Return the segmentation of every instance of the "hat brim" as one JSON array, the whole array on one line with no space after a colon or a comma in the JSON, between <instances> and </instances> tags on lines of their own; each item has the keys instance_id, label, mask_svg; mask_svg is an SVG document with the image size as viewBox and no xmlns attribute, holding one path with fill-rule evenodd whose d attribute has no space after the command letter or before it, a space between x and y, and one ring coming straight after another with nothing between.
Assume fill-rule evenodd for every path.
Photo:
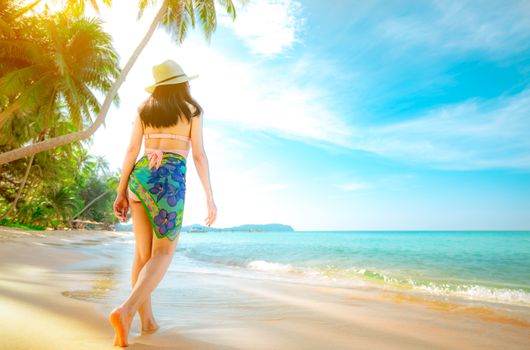
<instances>
[{"instance_id":1,"label":"hat brim","mask_svg":"<svg viewBox=\"0 0 530 350\"><path fill-rule=\"evenodd\" d=\"M164 82L151 85L144 89L151 94L155 89L157 86L164 85L168 85L181 83L194 79L198 77L198 75L194 75L190 76L187 76L175 78Z\"/></svg>"}]
</instances>

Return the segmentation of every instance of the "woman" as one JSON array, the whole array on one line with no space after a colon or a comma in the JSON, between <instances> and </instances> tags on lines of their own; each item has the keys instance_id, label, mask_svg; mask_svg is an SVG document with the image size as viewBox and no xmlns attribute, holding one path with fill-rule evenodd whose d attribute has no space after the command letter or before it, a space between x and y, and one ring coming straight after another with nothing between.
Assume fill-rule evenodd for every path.
<instances>
[{"instance_id":1,"label":"woman","mask_svg":"<svg viewBox=\"0 0 530 350\"><path fill-rule=\"evenodd\" d=\"M210 183L208 162L203 145L202 132L202 108L190 95L188 81L196 77L186 75L178 64L172 60L167 60L153 67L153 74L156 83L144 89L152 93L140 106L133 128L129 146L126 153L116 199L114 203L114 214L124 222L130 205L133 222L133 228L136 244L136 250L132 270L132 291L125 301L109 313L109 320L115 331L114 345L128 346L128 335L130 326L137 310L141 319L142 333L155 331L159 328L152 314L150 294L159 283L166 272L174 254L181 229L184 205L187 162L190 141L195 166L206 193L208 213L205 223L208 227L215 221L217 212ZM141 147L142 135L145 140L145 154L135 163Z\"/></svg>"}]
</instances>

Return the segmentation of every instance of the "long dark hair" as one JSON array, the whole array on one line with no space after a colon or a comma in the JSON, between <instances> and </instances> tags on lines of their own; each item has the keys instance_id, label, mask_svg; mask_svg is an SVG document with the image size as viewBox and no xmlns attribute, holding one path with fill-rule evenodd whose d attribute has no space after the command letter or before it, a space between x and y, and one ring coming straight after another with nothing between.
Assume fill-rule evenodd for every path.
<instances>
[{"instance_id":1,"label":"long dark hair","mask_svg":"<svg viewBox=\"0 0 530 350\"><path fill-rule=\"evenodd\" d=\"M202 108L191 96L188 81L182 83L157 86L150 96L138 107L138 111L143 124L148 126L157 127L165 127L175 125L184 117L190 123L192 117L200 116L202 113ZM194 108L193 112L190 107L190 103Z\"/></svg>"}]
</instances>

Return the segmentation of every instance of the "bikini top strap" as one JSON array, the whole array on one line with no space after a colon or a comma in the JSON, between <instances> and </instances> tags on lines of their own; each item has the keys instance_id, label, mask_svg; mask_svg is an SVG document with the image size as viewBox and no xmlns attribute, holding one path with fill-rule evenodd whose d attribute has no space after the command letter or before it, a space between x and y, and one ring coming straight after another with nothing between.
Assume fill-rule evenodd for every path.
<instances>
[{"instance_id":1,"label":"bikini top strap","mask_svg":"<svg viewBox=\"0 0 530 350\"><path fill-rule=\"evenodd\" d=\"M145 139L158 138L166 138L179 139L185 141L189 141L190 139L191 138L186 136L175 134L171 134L155 133L152 133L148 134L144 134Z\"/></svg>"}]
</instances>

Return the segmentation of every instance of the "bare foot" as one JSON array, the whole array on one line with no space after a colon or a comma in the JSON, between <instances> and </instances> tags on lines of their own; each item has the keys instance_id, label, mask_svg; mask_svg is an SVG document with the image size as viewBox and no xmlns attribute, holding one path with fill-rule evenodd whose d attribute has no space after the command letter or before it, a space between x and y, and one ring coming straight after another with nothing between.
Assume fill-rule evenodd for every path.
<instances>
[{"instance_id":1,"label":"bare foot","mask_svg":"<svg viewBox=\"0 0 530 350\"><path fill-rule=\"evenodd\" d=\"M153 318L150 318L150 319L144 322L142 320L142 333L152 333L156 332L159 328L158 324L156 322Z\"/></svg>"},{"instance_id":2,"label":"bare foot","mask_svg":"<svg viewBox=\"0 0 530 350\"><path fill-rule=\"evenodd\" d=\"M115 331L114 345L124 347L128 346L128 337L130 325L132 321L132 316L128 314L124 308L120 307L115 307L109 314L108 318L111 324Z\"/></svg>"}]
</instances>

